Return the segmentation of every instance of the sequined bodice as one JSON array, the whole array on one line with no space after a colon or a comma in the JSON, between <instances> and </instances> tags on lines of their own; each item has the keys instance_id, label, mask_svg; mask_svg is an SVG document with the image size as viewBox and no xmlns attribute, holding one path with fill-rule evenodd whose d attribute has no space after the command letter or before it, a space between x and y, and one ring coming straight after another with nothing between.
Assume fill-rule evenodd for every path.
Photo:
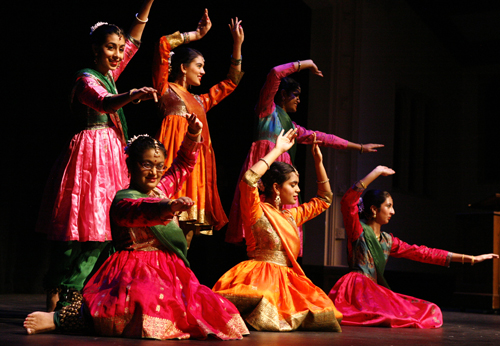
<instances>
[{"instance_id":1,"label":"sequined bodice","mask_svg":"<svg viewBox=\"0 0 500 346\"><path fill-rule=\"evenodd\" d=\"M259 220L252 226L252 233L256 243L255 250L248 253L249 258L260 261L269 262L284 266L291 266L291 263L287 256L280 237L271 225L265 214L263 214Z\"/></svg>"}]
</instances>

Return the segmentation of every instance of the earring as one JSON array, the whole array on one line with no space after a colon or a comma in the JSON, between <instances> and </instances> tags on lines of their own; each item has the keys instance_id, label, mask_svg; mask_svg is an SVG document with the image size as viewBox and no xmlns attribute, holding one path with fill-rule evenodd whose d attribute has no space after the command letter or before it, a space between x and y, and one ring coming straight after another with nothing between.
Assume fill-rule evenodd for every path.
<instances>
[{"instance_id":1,"label":"earring","mask_svg":"<svg viewBox=\"0 0 500 346\"><path fill-rule=\"evenodd\" d=\"M280 208L281 200L279 193L278 192L275 198L275 204L277 209L279 209Z\"/></svg>"},{"instance_id":2,"label":"earring","mask_svg":"<svg viewBox=\"0 0 500 346\"><path fill-rule=\"evenodd\" d=\"M376 217L376 213L373 214L373 219L377 218Z\"/></svg>"},{"instance_id":3,"label":"earring","mask_svg":"<svg viewBox=\"0 0 500 346\"><path fill-rule=\"evenodd\" d=\"M184 72L183 79L183 84L186 84L186 72Z\"/></svg>"}]
</instances>

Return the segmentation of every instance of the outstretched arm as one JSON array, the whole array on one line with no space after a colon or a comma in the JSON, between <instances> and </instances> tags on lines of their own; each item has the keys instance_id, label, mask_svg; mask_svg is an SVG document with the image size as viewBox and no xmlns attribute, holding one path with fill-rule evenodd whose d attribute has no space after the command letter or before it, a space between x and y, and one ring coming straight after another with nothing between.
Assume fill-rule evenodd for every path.
<instances>
[{"instance_id":1,"label":"outstretched arm","mask_svg":"<svg viewBox=\"0 0 500 346\"><path fill-rule=\"evenodd\" d=\"M373 152L377 152L377 149L385 146L382 144L375 144L371 143L367 144L359 144L348 141L332 134L328 134L320 131L315 131L307 129L301 126L294 123L298 130L297 134L297 142L301 144L312 144L314 140L314 134L316 135L316 139L320 146L329 147L343 150L347 149L360 151L360 153Z\"/></svg>"},{"instance_id":2,"label":"outstretched arm","mask_svg":"<svg viewBox=\"0 0 500 346\"><path fill-rule=\"evenodd\" d=\"M486 260L494 259L498 259L500 255L492 253L488 254L484 254L477 256L453 253L452 256L451 261L454 262L461 262L462 264L467 263L471 263L471 265L482 262Z\"/></svg>"},{"instance_id":3,"label":"outstretched arm","mask_svg":"<svg viewBox=\"0 0 500 346\"><path fill-rule=\"evenodd\" d=\"M138 104L141 100L145 100L154 99L155 102L158 102L157 90L153 88L149 87L143 87L139 89L133 89L127 92L120 94L109 96L105 99L104 107L107 112L114 112L131 102Z\"/></svg>"},{"instance_id":4,"label":"outstretched arm","mask_svg":"<svg viewBox=\"0 0 500 346\"><path fill-rule=\"evenodd\" d=\"M146 24L148 20L149 13L154 0L145 0L139 11L136 15L136 17L133 22L129 30L129 36L136 40L140 41Z\"/></svg>"}]
</instances>

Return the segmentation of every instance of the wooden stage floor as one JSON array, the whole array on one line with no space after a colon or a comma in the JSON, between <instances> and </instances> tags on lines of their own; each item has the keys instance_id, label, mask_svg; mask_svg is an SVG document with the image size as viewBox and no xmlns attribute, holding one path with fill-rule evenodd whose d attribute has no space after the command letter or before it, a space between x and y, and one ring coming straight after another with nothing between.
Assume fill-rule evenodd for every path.
<instances>
[{"instance_id":1,"label":"wooden stage floor","mask_svg":"<svg viewBox=\"0 0 500 346\"><path fill-rule=\"evenodd\" d=\"M170 344L189 345L203 345L272 346L276 345L299 346L325 345L334 346L383 345L404 346L423 345L427 346L438 345L500 345L500 315L491 313L483 313L444 311L444 324L442 328L431 330L410 329L406 328L398 329L366 327L353 327L343 326L343 333L301 332L280 333L266 332L253 332L242 340L236 341L222 341L212 338L203 341L195 340L176 340L164 341ZM150 346L159 345L160 341L101 337L91 336L77 336L54 334L26 335L22 323L28 313L37 310L44 310L44 296L39 294L13 294L11 295L0 295L0 345L24 345L37 346L48 345L81 346L90 344L95 345L146 345Z\"/></svg>"}]
</instances>

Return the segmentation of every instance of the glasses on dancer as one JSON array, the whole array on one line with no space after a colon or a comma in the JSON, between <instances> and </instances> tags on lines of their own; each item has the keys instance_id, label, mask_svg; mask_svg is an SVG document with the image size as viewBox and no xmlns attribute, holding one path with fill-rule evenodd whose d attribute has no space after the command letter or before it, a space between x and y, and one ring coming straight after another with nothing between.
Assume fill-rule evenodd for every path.
<instances>
[{"instance_id":1,"label":"glasses on dancer","mask_svg":"<svg viewBox=\"0 0 500 346\"><path fill-rule=\"evenodd\" d=\"M144 170L148 170L152 171L154 167L155 168L157 169L155 170L161 173L161 172L165 171L166 167L162 163L157 165L152 164L151 162L145 161L146 162L139 163L140 167Z\"/></svg>"}]
</instances>

